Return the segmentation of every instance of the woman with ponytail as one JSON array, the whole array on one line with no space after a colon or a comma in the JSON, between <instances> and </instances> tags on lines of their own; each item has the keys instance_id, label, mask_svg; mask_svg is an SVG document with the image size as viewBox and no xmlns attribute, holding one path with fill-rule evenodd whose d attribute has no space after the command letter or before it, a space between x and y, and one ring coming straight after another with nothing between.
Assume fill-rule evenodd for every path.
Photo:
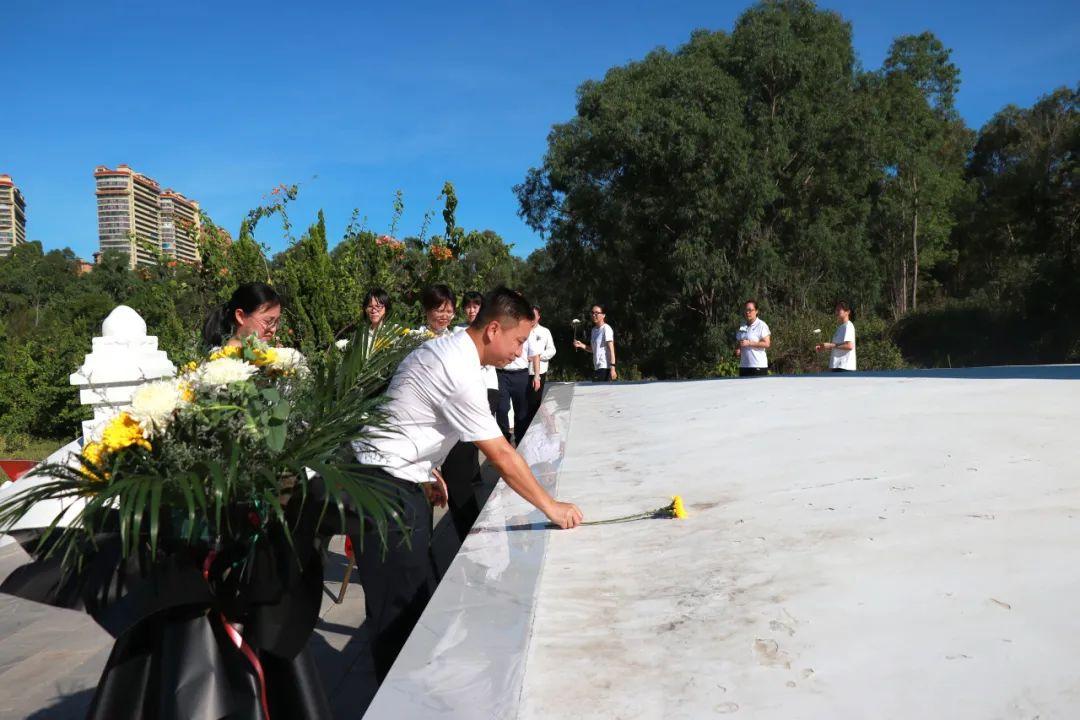
<instances>
[{"instance_id":1,"label":"woman with ponytail","mask_svg":"<svg viewBox=\"0 0 1080 720\"><path fill-rule=\"evenodd\" d=\"M246 283L236 289L229 300L211 311L206 319L203 330L203 343L210 348L240 345L244 337L255 335L258 340L265 342L272 340L277 330L281 313L281 301L275 290L265 283Z\"/></svg>"}]
</instances>

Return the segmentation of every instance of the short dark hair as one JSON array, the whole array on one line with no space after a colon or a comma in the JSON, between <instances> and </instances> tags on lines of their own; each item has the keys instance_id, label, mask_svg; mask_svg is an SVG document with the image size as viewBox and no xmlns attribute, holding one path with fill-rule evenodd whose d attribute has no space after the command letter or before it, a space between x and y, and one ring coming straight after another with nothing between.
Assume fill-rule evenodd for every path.
<instances>
[{"instance_id":1,"label":"short dark hair","mask_svg":"<svg viewBox=\"0 0 1080 720\"><path fill-rule=\"evenodd\" d=\"M421 303L425 311L432 311L437 309L445 303L449 302L452 306L456 306L456 299L452 290L447 286L443 284L437 284L424 289L421 299Z\"/></svg>"},{"instance_id":2,"label":"short dark hair","mask_svg":"<svg viewBox=\"0 0 1080 720\"><path fill-rule=\"evenodd\" d=\"M851 312L851 308L848 302L844 300L839 300L835 303L834 310L843 310L850 313Z\"/></svg>"},{"instance_id":3,"label":"short dark hair","mask_svg":"<svg viewBox=\"0 0 1080 720\"><path fill-rule=\"evenodd\" d=\"M596 307L600 308L601 313L607 314L606 313L606 308L605 304L599 302L595 302L590 306L592 307Z\"/></svg>"},{"instance_id":4,"label":"short dark hair","mask_svg":"<svg viewBox=\"0 0 1080 720\"><path fill-rule=\"evenodd\" d=\"M530 304L521 293L511 290L502 285L489 292L485 297L480 311L471 325L475 329L482 329L493 321L497 321L501 324L505 324L509 321L519 322L524 319L532 320L534 315Z\"/></svg>"},{"instance_id":5,"label":"short dark hair","mask_svg":"<svg viewBox=\"0 0 1080 720\"><path fill-rule=\"evenodd\" d=\"M744 303L744 305L751 304L753 305L755 310L758 310L759 308L758 302L754 299L750 298L752 299L747 299Z\"/></svg>"},{"instance_id":6,"label":"short dark hair","mask_svg":"<svg viewBox=\"0 0 1080 720\"><path fill-rule=\"evenodd\" d=\"M389 313L391 308L391 302L388 294L382 287L373 287L367 291L362 303L362 308L366 309L372 300L385 307L386 312Z\"/></svg>"},{"instance_id":7,"label":"short dark hair","mask_svg":"<svg viewBox=\"0 0 1080 720\"><path fill-rule=\"evenodd\" d=\"M477 304L483 307L484 301L483 295L477 291L470 290L463 293L461 302L463 309L466 305Z\"/></svg>"}]
</instances>

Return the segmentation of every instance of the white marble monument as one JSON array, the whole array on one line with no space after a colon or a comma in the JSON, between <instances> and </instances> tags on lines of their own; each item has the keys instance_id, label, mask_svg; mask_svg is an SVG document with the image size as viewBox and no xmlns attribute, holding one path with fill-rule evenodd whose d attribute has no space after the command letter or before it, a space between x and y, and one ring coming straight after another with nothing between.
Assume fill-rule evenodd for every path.
<instances>
[{"instance_id":1,"label":"white marble monument","mask_svg":"<svg viewBox=\"0 0 1080 720\"><path fill-rule=\"evenodd\" d=\"M92 352L86 356L82 366L70 376L70 383L80 388L80 402L93 408L94 418L83 422L83 437L94 438L101 425L129 403L136 389L146 382L176 375L176 368L164 351L158 349L157 336L148 336L146 323L136 311L126 305L119 305L111 312L102 324L102 336L92 339Z\"/></svg>"},{"instance_id":2,"label":"white marble monument","mask_svg":"<svg viewBox=\"0 0 1080 720\"><path fill-rule=\"evenodd\" d=\"M691 516L685 520L658 520L557 531L544 530L541 516L502 485L496 489L364 718L670 720L737 716L756 720L901 718L1080 718L1075 648L1080 647L1080 573L1080 468L1074 436L1080 417L1080 366L1052 366L636 384L554 385L521 448L542 482L593 520L658 507L680 493Z\"/></svg>"},{"instance_id":3,"label":"white marble monument","mask_svg":"<svg viewBox=\"0 0 1080 720\"><path fill-rule=\"evenodd\" d=\"M70 376L70 383L80 388L80 403L92 407L93 418L82 423L82 437L57 450L45 460L50 463L70 462L81 449L86 438L96 438L104 423L127 405L138 387L147 382L175 375L176 368L164 351L158 349L157 337L147 335L147 324L136 311L126 305L119 305L107 316L102 325L102 335L92 339L92 349L77 372ZM16 525L7 530L48 526L61 511L65 517L57 524L64 526L74 518L82 504L78 501L50 501L40 503ZM44 477L30 477L0 486L0 499L48 480ZM0 535L0 546L11 541L6 535Z\"/></svg>"}]
</instances>

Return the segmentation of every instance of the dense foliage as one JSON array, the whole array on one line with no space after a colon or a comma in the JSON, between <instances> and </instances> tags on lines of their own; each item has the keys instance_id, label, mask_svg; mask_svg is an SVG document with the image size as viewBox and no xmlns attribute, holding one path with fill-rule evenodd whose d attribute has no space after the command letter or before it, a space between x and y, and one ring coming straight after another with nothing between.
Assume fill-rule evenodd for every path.
<instances>
[{"instance_id":1,"label":"dense foliage","mask_svg":"<svg viewBox=\"0 0 1080 720\"><path fill-rule=\"evenodd\" d=\"M287 209L299 189L283 185L245 219L234 243L208 219L198 269L166 262L130 273L121 257L104 257L89 274L79 276L73 254L25 244L0 264L0 453L27 437L69 437L82 413L68 381L107 312L119 302L137 309L177 364L196 357L198 326L207 309L243 281L270 280L286 299L282 339L304 350L326 347L358 322L365 289L378 284L391 292L401 322L419 322L418 293L429 284L443 281L459 292L510 283L540 302L561 353L552 367L557 377L582 377L587 355L569 351L574 317L587 322L590 304L604 302L615 331L624 378L713 376L733 373L732 341L743 299L756 298L773 331L772 366L782 372L816 371L824 362L812 352L815 328L831 334L833 302L845 298L855 306L860 368L1080 360L1080 241L1080 87L1057 89L1028 108L1007 106L975 133L957 114L954 100L962 79L947 50L932 33L897 37L880 69L861 68L853 51L851 24L806 0L776 0L749 7L730 32L696 31L680 49L656 51L580 86L575 117L553 127L542 162L515 188L524 220L547 236L546 246L522 262L498 234L458 227L454 186L443 187L442 233L429 235L430 214L415 237L396 237L403 198L387 235L355 222L332 247L322 215L296 239ZM273 257L253 237L256 226L272 221L283 225L289 248Z\"/></svg>"},{"instance_id":2,"label":"dense foliage","mask_svg":"<svg viewBox=\"0 0 1080 720\"><path fill-rule=\"evenodd\" d=\"M855 60L849 23L805 0L758 3L743 14L731 32L697 32L677 51L661 49L580 86L576 116L552 129L543 161L516 189L524 219L551 239L532 264L542 271L539 286L560 294L556 306L578 314L591 302L606 302L624 352L647 376L711 375L728 353L742 300L756 297L778 340L795 341L794 318L827 311L838 298L853 302L859 327L881 330L901 319L899 338L910 359L918 363L1073 360L1078 356L1076 244L1080 211L1076 191L1080 131L1076 90L1060 89L1027 110L1007 106L977 134L966 128L953 106L961 76L947 49L930 33L896 38L880 70L862 69ZM1013 349L993 343L958 347L956 323L1010 338ZM860 334L860 367L874 355L888 364L898 359L889 347L869 348ZM816 367L802 360L781 369ZM558 328L570 320L549 317ZM832 329L826 317L813 323Z\"/></svg>"}]
</instances>

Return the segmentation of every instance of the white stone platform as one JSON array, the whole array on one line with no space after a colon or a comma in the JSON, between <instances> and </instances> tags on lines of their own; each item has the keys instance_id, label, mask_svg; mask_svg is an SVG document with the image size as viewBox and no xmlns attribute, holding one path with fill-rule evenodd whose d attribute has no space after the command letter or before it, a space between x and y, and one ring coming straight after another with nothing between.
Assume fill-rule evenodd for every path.
<instances>
[{"instance_id":1,"label":"white stone platform","mask_svg":"<svg viewBox=\"0 0 1080 720\"><path fill-rule=\"evenodd\" d=\"M565 531L540 530L540 517L503 486L496 491L375 701L367 718L701 718L731 715L758 719L837 718L1080 718L1080 613L1075 610L1080 592L1080 367L1040 367L640 384L554 386L522 448L545 483L596 519L657 507L681 493L691 515L686 521L655 520Z\"/></svg>"}]
</instances>

